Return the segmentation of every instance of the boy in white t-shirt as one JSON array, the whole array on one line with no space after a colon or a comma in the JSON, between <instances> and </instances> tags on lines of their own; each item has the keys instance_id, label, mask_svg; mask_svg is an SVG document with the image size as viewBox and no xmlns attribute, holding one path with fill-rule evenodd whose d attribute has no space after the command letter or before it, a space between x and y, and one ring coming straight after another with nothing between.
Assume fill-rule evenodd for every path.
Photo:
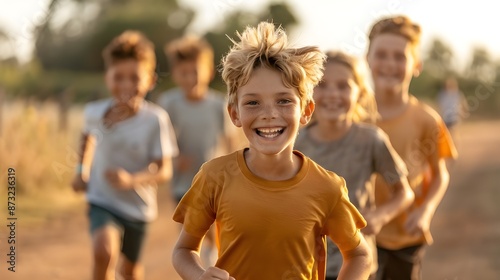
<instances>
[{"instance_id":1,"label":"boy in white t-shirt","mask_svg":"<svg viewBox=\"0 0 500 280\"><path fill-rule=\"evenodd\" d=\"M170 179L172 175L172 166L171 159L178 152L172 127L167 113L159 107L144 100L145 95L154 86L156 78L154 71L156 62L153 44L138 31L126 31L114 39L103 51L106 68L105 81L112 98L91 102L85 108L80 161L72 185L75 191L86 191L89 205L89 215L93 247L93 279L115 279L115 268L121 250L123 258L120 274L125 279L144 279L139 258L148 223L157 217L157 184ZM91 152L91 146L95 146L95 150Z\"/></svg>"}]
</instances>

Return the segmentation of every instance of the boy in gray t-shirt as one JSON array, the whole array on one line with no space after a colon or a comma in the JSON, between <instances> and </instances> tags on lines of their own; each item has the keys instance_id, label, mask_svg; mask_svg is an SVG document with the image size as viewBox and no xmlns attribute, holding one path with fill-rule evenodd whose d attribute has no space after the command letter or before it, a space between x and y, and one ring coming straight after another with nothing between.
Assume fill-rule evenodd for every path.
<instances>
[{"instance_id":1,"label":"boy in gray t-shirt","mask_svg":"<svg viewBox=\"0 0 500 280\"><path fill-rule=\"evenodd\" d=\"M170 180L172 173L172 158L178 153L173 131L167 113L158 106L143 100L149 90L154 87L156 59L153 45L142 33L135 31L126 31L109 42L102 55L106 66L105 77L106 86L113 97L88 103L85 107L79 162L72 184L73 190L86 192L89 208L88 212L93 252L93 279L115 279L115 267L119 262L119 279L144 279L143 270L140 257L149 223L157 217L157 187L159 183Z\"/></svg>"}]
</instances>

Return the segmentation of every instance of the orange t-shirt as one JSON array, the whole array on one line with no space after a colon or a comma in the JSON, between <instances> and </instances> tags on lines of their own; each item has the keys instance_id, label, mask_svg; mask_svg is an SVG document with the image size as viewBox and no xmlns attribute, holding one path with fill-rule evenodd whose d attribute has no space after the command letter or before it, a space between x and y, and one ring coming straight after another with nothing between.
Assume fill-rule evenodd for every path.
<instances>
[{"instance_id":1,"label":"orange t-shirt","mask_svg":"<svg viewBox=\"0 0 500 280\"><path fill-rule=\"evenodd\" d=\"M324 279L325 267L325 236L329 236L341 250L355 249L360 241L359 229L367 225L365 220L349 201L345 181L334 173L321 167L299 152L293 152L303 159L303 165L294 178L282 181L268 181L253 175L246 165L244 157L244 149L215 159L204 164L196 176L190 189L182 199L175 211L173 219L184 224L185 232L202 238L215 220L219 242L219 253L216 266L227 271L238 280L255 279Z\"/></svg>"},{"instance_id":2,"label":"orange t-shirt","mask_svg":"<svg viewBox=\"0 0 500 280\"><path fill-rule=\"evenodd\" d=\"M408 180L415 194L415 201L408 211L422 203L428 191L430 176L429 162L433 159L440 158L455 158L458 154L448 131L441 118L433 109L417 100L414 96L410 96L409 104L404 113L396 118L380 121L376 124L387 133L394 148L406 164L408 171ZM405 211L383 227L381 231L377 236L377 244L383 248L395 250L419 244L432 244L431 232L426 232L421 235L410 235L403 229L407 216ZM376 179L376 204L384 204L389 198L390 193L384 180L379 175Z\"/></svg>"}]
</instances>

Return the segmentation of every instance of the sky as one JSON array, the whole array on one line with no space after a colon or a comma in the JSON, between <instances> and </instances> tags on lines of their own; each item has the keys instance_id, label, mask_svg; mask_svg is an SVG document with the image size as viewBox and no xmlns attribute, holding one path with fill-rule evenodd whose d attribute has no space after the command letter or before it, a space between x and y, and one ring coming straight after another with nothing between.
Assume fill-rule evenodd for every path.
<instances>
[{"instance_id":1,"label":"sky","mask_svg":"<svg viewBox=\"0 0 500 280\"><path fill-rule=\"evenodd\" d=\"M423 52L434 37L439 37L453 49L457 67L464 67L470 60L471 49L479 45L488 50L493 59L498 60L500 56L500 36L493 28L500 26L500 18L493 1L484 0L464 1L442 0L308 0L286 0L300 20L300 25L287 31L294 45L316 45L325 50L339 49L361 57L366 52L366 35L374 21L386 15L404 14L421 25L423 34L422 43ZM11 37L11 50L23 62L29 59L33 46L31 29L45 17L48 0L22 0L16 1L0 0L0 25ZM182 5L195 9L198 15L191 28L193 32L200 33L215 25L233 10L240 9L259 11L272 0L255 0L251 1L239 0L177 0Z\"/></svg>"}]
</instances>

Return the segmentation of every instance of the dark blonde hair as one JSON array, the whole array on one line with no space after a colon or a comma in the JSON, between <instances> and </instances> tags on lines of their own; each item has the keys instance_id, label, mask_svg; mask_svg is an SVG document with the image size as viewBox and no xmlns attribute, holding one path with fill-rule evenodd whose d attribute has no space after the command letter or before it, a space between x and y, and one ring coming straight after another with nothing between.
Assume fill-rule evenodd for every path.
<instances>
[{"instance_id":1,"label":"dark blonde hair","mask_svg":"<svg viewBox=\"0 0 500 280\"><path fill-rule=\"evenodd\" d=\"M409 41L413 48L413 53L416 58L417 56L417 48L420 43L421 35L421 26L413 22L406 16L400 15L381 19L373 25L368 37L370 42L368 50L370 50L371 44L375 37L382 34L388 33L397 35L401 36L405 38Z\"/></svg>"},{"instance_id":2,"label":"dark blonde hair","mask_svg":"<svg viewBox=\"0 0 500 280\"><path fill-rule=\"evenodd\" d=\"M192 35L187 35L183 37L176 39L165 45L164 50L171 67L175 67L178 63L188 61L196 61L199 59L203 59L205 64L208 67L213 70L214 66L214 52L212 46L203 38Z\"/></svg>"},{"instance_id":3,"label":"dark blonde hair","mask_svg":"<svg viewBox=\"0 0 500 280\"><path fill-rule=\"evenodd\" d=\"M134 59L146 67L149 72L154 73L156 66L156 57L154 49L154 45L145 35L138 31L132 30L127 30L116 37L105 47L102 53L106 69L118 62L129 59Z\"/></svg>"},{"instance_id":4,"label":"dark blonde hair","mask_svg":"<svg viewBox=\"0 0 500 280\"><path fill-rule=\"evenodd\" d=\"M337 51L329 51L325 53L327 57L325 64L332 63L332 64L336 63L344 66L348 68L351 72L353 76L355 82L358 86L360 91L357 103L355 109L353 119L356 122L365 121L374 123L377 119L378 114L377 111L376 102L373 94L367 85L366 81L363 76L361 70L361 66L358 59L343 52Z\"/></svg>"},{"instance_id":5,"label":"dark blonde hair","mask_svg":"<svg viewBox=\"0 0 500 280\"><path fill-rule=\"evenodd\" d=\"M227 55L222 60L222 77L227 86L228 92L228 104L232 105L237 103L237 92L239 88L247 83L254 70L259 67L266 67L270 69L275 69L281 73L283 84L288 87L297 89L301 103L302 110L309 102L313 102L312 95L313 88L318 84L322 77L323 64L325 56L317 47L311 46L299 48L293 48L289 46L287 35L281 27L275 28L274 23L264 22L260 22L257 27L247 27L243 33L236 33L241 42L230 39L234 44Z\"/></svg>"}]
</instances>

